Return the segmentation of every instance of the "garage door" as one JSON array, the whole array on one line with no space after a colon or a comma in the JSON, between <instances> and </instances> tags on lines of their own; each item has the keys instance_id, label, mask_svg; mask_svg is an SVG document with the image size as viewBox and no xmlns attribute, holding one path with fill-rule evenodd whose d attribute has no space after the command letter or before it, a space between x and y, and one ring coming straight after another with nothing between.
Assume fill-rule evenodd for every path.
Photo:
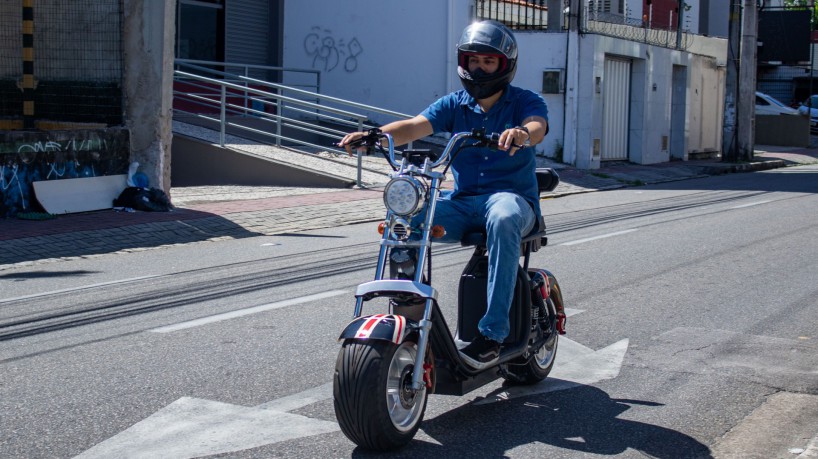
<instances>
[{"instance_id":1,"label":"garage door","mask_svg":"<svg viewBox=\"0 0 818 459\"><path fill-rule=\"evenodd\" d=\"M628 142L630 93L631 61L626 59L606 58L604 69L603 104L603 130L601 146L601 161L628 160Z\"/></svg>"}]
</instances>

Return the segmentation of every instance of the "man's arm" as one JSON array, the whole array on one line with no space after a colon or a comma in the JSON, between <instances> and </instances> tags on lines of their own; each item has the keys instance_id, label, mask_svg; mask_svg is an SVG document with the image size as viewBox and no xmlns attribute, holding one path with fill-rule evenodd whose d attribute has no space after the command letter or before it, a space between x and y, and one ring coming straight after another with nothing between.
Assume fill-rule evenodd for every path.
<instances>
[{"instance_id":1,"label":"man's arm","mask_svg":"<svg viewBox=\"0 0 818 459\"><path fill-rule=\"evenodd\" d=\"M432 124L422 115L418 115L410 119L395 121L382 127L382 132L391 134L394 142L396 146L403 145L413 141L434 134Z\"/></svg>"},{"instance_id":2,"label":"man's arm","mask_svg":"<svg viewBox=\"0 0 818 459\"><path fill-rule=\"evenodd\" d=\"M531 116L524 119L519 127L513 127L504 131L499 138L499 146L504 150L509 150L509 154L513 156L519 148L512 147L513 144L520 145L524 145L525 141L530 139L530 145L535 145L541 142L544 138L548 131L548 123L545 118L538 116ZM519 128L524 127L524 129Z\"/></svg>"},{"instance_id":3,"label":"man's arm","mask_svg":"<svg viewBox=\"0 0 818 459\"><path fill-rule=\"evenodd\" d=\"M543 117L537 116L531 116L522 121L522 126L526 127L529 132L531 145L535 145L541 143L548 131L548 122Z\"/></svg>"},{"instance_id":4,"label":"man's arm","mask_svg":"<svg viewBox=\"0 0 818 459\"><path fill-rule=\"evenodd\" d=\"M418 115L410 119L396 121L381 127L382 132L392 135L395 146L406 144L410 142L430 135L434 133L431 123L423 115ZM351 154L351 150L348 146L349 143L359 139L367 133L364 132L353 132L348 134L340 141L338 145L346 148L347 152Z\"/></svg>"}]
</instances>

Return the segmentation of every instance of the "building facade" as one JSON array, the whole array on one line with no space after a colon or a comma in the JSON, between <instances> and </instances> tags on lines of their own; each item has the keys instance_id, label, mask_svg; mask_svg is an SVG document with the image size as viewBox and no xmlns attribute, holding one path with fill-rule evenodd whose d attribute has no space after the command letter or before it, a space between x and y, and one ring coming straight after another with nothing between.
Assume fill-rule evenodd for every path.
<instances>
[{"instance_id":1,"label":"building facade","mask_svg":"<svg viewBox=\"0 0 818 459\"><path fill-rule=\"evenodd\" d=\"M724 39L689 34L682 49L676 49L674 37L655 30L657 44L645 43L640 34L646 30L626 24L602 24L598 33L592 27L591 2L575 2L577 24L570 30L517 30L520 57L514 84L540 92L549 106L551 133L537 148L539 154L557 158L581 168L598 168L603 161L623 160L646 164L686 158L692 153L720 151L726 43ZM356 0L340 3L316 0L285 3L283 19L283 66L322 70L321 93L414 115L440 96L461 87L456 72L456 42L462 29L475 18L474 2L467 0L420 0L410 3L373 2ZM561 75L562 84L557 92L543 91L543 74L555 71ZM391 121L373 113L372 119L379 122Z\"/></svg>"}]
</instances>

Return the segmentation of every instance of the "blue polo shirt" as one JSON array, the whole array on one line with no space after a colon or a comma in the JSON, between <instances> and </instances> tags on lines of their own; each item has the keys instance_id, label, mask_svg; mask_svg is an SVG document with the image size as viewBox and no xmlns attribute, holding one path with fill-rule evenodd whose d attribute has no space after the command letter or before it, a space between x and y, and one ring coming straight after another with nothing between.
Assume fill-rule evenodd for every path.
<instances>
[{"instance_id":1,"label":"blue polo shirt","mask_svg":"<svg viewBox=\"0 0 818 459\"><path fill-rule=\"evenodd\" d=\"M468 148L459 153L451 167L454 180L454 188L451 198L460 195L477 195L503 191L514 192L524 197L532 206L538 219L540 215L539 197L535 172L536 166L534 147L519 149L514 156L509 156L508 151L494 150L487 148ZM454 133L468 132L476 128L484 128L487 134L500 133L509 128L521 125L523 120L531 116L539 116L547 120L548 116L547 107L543 99L534 92L509 85L501 97L491 108L488 113L484 113L474 98L463 89L442 97L421 113L431 124L435 133L444 132Z\"/></svg>"}]
</instances>

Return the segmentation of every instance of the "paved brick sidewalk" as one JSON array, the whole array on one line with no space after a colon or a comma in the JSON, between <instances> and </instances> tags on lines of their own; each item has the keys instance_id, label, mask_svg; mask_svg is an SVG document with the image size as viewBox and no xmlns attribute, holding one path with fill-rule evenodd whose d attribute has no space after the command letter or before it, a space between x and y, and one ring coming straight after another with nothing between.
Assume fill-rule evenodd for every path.
<instances>
[{"instance_id":1,"label":"paved brick sidewalk","mask_svg":"<svg viewBox=\"0 0 818 459\"><path fill-rule=\"evenodd\" d=\"M172 212L119 212L111 210L59 216L54 220L32 221L12 219L0 220L0 270L81 257L91 257L105 254L146 250L182 244L276 234L338 226L381 219L385 213L379 189L309 190L276 190L276 196L245 199L246 192L230 194L228 187L219 191L219 201L206 201L214 198L213 191L203 187L200 196L187 194L183 203ZM595 170L581 170L563 165L554 164L561 176L561 184L551 196L560 196L699 177L724 173L748 171L802 164L818 163L818 149L769 149L756 152L756 160L751 163L731 164L714 161L671 162L653 165L638 165L623 163L608 164L603 168Z\"/></svg>"},{"instance_id":2,"label":"paved brick sidewalk","mask_svg":"<svg viewBox=\"0 0 818 459\"><path fill-rule=\"evenodd\" d=\"M59 216L54 220L32 221L8 219L0 221L0 269L78 257L89 257L109 253L135 251L180 244L263 235L269 235L369 221L384 214L380 191L355 189L291 196L274 197L261 199L194 204L188 207L180 207L170 212L129 212L109 210Z\"/></svg>"}]
</instances>

